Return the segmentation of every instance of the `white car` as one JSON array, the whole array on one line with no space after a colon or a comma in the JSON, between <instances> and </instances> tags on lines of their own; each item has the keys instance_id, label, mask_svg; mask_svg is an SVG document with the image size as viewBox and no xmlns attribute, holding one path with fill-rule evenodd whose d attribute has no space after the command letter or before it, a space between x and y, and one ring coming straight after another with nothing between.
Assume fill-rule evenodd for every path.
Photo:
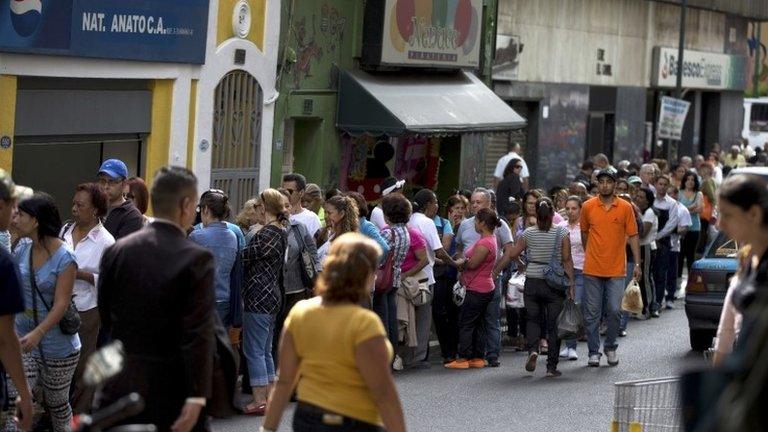
<instances>
[{"instance_id":1,"label":"white car","mask_svg":"<svg viewBox=\"0 0 768 432\"><path fill-rule=\"evenodd\" d=\"M754 149L756 147L765 148L768 144L768 96L761 98L745 98L743 103L744 109L744 121L742 133L742 138L748 140L749 146Z\"/></svg>"}]
</instances>

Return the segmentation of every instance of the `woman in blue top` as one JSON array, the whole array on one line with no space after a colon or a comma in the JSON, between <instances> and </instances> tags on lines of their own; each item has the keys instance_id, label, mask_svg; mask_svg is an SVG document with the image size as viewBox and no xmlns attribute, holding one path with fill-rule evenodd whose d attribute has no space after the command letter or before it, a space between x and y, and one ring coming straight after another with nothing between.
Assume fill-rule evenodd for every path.
<instances>
[{"instance_id":1,"label":"woman in blue top","mask_svg":"<svg viewBox=\"0 0 768 432\"><path fill-rule=\"evenodd\" d=\"M358 208L359 224L360 222L359 229L362 234L368 237L376 242L382 250L380 262L384 262L389 252L390 248L388 243L382 236L379 229L372 222L368 221L369 212L367 202L363 195L357 192L348 192L346 195L351 198L356 202Z\"/></svg>"},{"instance_id":2,"label":"woman in blue top","mask_svg":"<svg viewBox=\"0 0 768 432\"><path fill-rule=\"evenodd\" d=\"M689 273L693 262L694 262L701 229L701 223L700 214L703 208L703 195L700 191L700 182L697 174L689 171L684 174L681 181L681 186L679 194L679 202L687 208L690 214L692 224L686 232L681 242L681 251L678 257L678 277L682 276L682 271L684 262Z\"/></svg>"},{"instance_id":3,"label":"woman in blue top","mask_svg":"<svg viewBox=\"0 0 768 432\"><path fill-rule=\"evenodd\" d=\"M228 218L230 212L227 195L220 190L208 190L200 197L199 210L203 228L193 231L189 237L194 242L209 249L214 256L215 270L215 276L214 283L215 291L216 309L221 320L225 327L232 325L230 317L230 302L231 284L233 280L240 280L232 274L235 270L239 251L238 240L236 236L228 227L224 221Z\"/></svg>"},{"instance_id":4,"label":"woman in blue top","mask_svg":"<svg viewBox=\"0 0 768 432\"><path fill-rule=\"evenodd\" d=\"M49 412L54 431L69 431L73 412L69 402L69 391L73 375L78 363L81 345L78 335L66 335L59 329L59 324L71 302L77 267L74 254L57 236L63 226L54 200L46 193L36 193L30 198L21 202L16 226L21 236L26 238L24 242L17 245L14 255L19 267L27 309L16 317L15 323L24 355L24 364L31 388L38 388L42 391L44 407ZM33 267L37 290L31 284L31 267Z\"/></svg>"}]
</instances>

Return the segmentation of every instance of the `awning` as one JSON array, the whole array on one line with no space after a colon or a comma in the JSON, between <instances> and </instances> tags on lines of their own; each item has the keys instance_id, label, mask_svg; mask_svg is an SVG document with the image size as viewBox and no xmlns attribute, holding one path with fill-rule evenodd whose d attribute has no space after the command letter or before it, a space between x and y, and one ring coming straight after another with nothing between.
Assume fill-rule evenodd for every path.
<instances>
[{"instance_id":1,"label":"awning","mask_svg":"<svg viewBox=\"0 0 768 432\"><path fill-rule=\"evenodd\" d=\"M430 134L506 131L525 127L526 121L473 74L464 71L453 74L373 74L357 70L346 70L341 73L339 86L340 90L337 120L337 128L353 135L368 134L397 136L405 133Z\"/></svg>"}]
</instances>

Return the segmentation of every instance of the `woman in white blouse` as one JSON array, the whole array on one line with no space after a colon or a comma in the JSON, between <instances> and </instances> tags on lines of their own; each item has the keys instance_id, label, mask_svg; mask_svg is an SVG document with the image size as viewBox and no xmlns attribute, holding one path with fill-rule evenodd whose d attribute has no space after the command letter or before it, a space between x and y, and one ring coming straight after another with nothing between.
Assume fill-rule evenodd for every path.
<instances>
[{"instance_id":1,"label":"woman in white blouse","mask_svg":"<svg viewBox=\"0 0 768 432\"><path fill-rule=\"evenodd\" d=\"M96 347L100 326L100 320L97 305L97 291L99 266L103 252L116 241L113 237L103 226L100 219L106 215L108 207L107 196L95 182L78 185L72 202L72 221L63 227L61 238L75 254L78 269L73 291L74 301L81 318L79 333L82 346L80 358L73 380L74 391L72 405L74 412L89 412L94 393L80 384L85 363Z\"/></svg>"}]
</instances>

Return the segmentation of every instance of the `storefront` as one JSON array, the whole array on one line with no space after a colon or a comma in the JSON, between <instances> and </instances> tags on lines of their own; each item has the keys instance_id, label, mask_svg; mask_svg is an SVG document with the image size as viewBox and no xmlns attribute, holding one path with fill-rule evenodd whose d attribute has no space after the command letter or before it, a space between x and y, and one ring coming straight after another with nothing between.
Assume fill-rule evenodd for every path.
<instances>
[{"instance_id":1,"label":"storefront","mask_svg":"<svg viewBox=\"0 0 768 432\"><path fill-rule=\"evenodd\" d=\"M101 160L117 156L128 164L130 173L151 182L154 172L163 165L172 164L191 167L199 177L201 190L213 183L228 189L238 203L267 181L258 164L270 157L262 154L261 137L271 137L271 128L263 126L263 119L270 117L269 98L274 95L274 75L276 60L276 41L267 36L279 26L279 13L267 19L267 0L191 0L151 1L128 5L118 0L17 0L0 6L0 136L8 138L0 153L0 167L11 171L18 182L53 194L64 215L68 214L71 194L76 184L93 180ZM228 153L219 148L240 146L247 149ZM228 91L216 90L221 81L226 83ZM246 179L238 183L230 171Z\"/></svg>"}]
</instances>

